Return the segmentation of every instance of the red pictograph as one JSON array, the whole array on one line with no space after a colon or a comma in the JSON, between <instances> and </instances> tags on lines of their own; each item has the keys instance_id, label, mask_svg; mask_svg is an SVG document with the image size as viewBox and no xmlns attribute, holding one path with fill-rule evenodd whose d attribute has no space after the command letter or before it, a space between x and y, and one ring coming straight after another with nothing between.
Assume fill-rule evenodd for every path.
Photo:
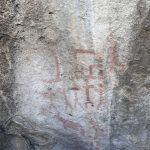
<instances>
[{"instance_id":1,"label":"red pictograph","mask_svg":"<svg viewBox=\"0 0 150 150\"><path fill-rule=\"evenodd\" d=\"M60 116L60 114L58 111L57 115L55 115L58 120L63 124L64 129L67 129L65 130L70 129L80 133L83 137L85 134L84 127L83 129L82 125L79 124L81 123L74 122L70 120L63 118L65 117Z\"/></svg>"},{"instance_id":2,"label":"red pictograph","mask_svg":"<svg viewBox=\"0 0 150 150\"><path fill-rule=\"evenodd\" d=\"M80 89L74 81L73 86L70 90L74 91L74 95L75 99L74 108L77 108L78 104L81 108L83 108L79 100L78 96L78 92Z\"/></svg>"},{"instance_id":3,"label":"red pictograph","mask_svg":"<svg viewBox=\"0 0 150 150\"><path fill-rule=\"evenodd\" d=\"M95 85L90 81L98 80L99 89L95 91L98 92L101 97L103 92L104 92L104 87L103 85L104 75L103 60L104 59L99 56L99 63L95 63L95 59L96 55L95 51L90 50L76 49L76 57L77 61L82 69L81 71L83 75L84 84L83 86L85 90L86 99L85 102L85 106L87 109L89 105L90 106L94 107L95 104L94 103L92 100L91 95L91 89L94 89ZM77 94L79 92L75 90L76 100L79 101ZM86 55L88 57L84 58L83 55L85 56ZM95 74L95 69L97 72L97 74ZM79 62L82 61L82 63ZM99 103L98 106L99 108ZM82 58L83 56L83 60ZM86 70L86 74L85 72Z\"/></svg>"},{"instance_id":4,"label":"red pictograph","mask_svg":"<svg viewBox=\"0 0 150 150\"><path fill-rule=\"evenodd\" d=\"M98 139L101 135L101 131L99 123L94 120L95 119L90 118L89 122L92 127L92 128L94 131L94 140Z\"/></svg>"},{"instance_id":5,"label":"red pictograph","mask_svg":"<svg viewBox=\"0 0 150 150\"><path fill-rule=\"evenodd\" d=\"M55 57L56 73L56 78L54 79L47 80L43 80L43 82L50 85L55 83L59 83L61 84L61 88L57 88L54 90L51 88L46 90L48 91L42 93L42 95L48 98L49 97L54 96L58 93L62 94L63 95L63 99L67 110L67 108L70 108L71 110L73 109L71 104L69 103L66 92L64 86L65 88L63 80L61 78L61 71L60 67L61 68L60 66L61 64L58 56L53 56Z\"/></svg>"},{"instance_id":6,"label":"red pictograph","mask_svg":"<svg viewBox=\"0 0 150 150\"><path fill-rule=\"evenodd\" d=\"M76 49L76 54L91 54L95 55L95 51L91 50L78 49Z\"/></svg>"},{"instance_id":7,"label":"red pictograph","mask_svg":"<svg viewBox=\"0 0 150 150\"><path fill-rule=\"evenodd\" d=\"M95 87L93 86L95 85L91 85L90 86L89 81L87 78L85 81L85 86L86 96L86 100L85 105L87 109L89 103L91 106L94 106L94 104L90 98L90 89Z\"/></svg>"},{"instance_id":8,"label":"red pictograph","mask_svg":"<svg viewBox=\"0 0 150 150\"><path fill-rule=\"evenodd\" d=\"M103 100L104 90L104 74L103 59L99 54L99 61L96 61L97 54L93 50L89 50L77 49L76 52L76 59L78 63L79 68L82 68L81 72L82 76L82 82L78 81L81 79L76 78L73 82L72 88L69 89L74 92L74 100L75 100L74 104L71 104L71 99L70 102L67 95L70 93L66 93L66 90L63 79L61 77L62 72L61 71L61 64L58 56L56 54L54 57L55 67L56 65L55 72L56 70L55 75L56 77L54 79L44 80L43 79L44 83L45 83L49 85L53 85L54 88L48 88L46 92L42 93L44 97L58 96L55 94L59 93L63 95L63 98L66 109L68 108L72 110L76 108L79 106L82 108L95 107L98 109L100 106L102 98ZM95 102L93 94L93 90L96 93L97 97L96 104ZM98 97L99 94L99 99Z\"/></svg>"},{"instance_id":9,"label":"red pictograph","mask_svg":"<svg viewBox=\"0 0 150 150\"><path fill-rule=\"evenodd\" d=\"M58 56L54 56L55 60L56 68L56 78L55 79L45 80L44 81L44 82L49 83L60 82L61 80L60 66L59 56L58 58Z\"/></svg>"}]
</instances>

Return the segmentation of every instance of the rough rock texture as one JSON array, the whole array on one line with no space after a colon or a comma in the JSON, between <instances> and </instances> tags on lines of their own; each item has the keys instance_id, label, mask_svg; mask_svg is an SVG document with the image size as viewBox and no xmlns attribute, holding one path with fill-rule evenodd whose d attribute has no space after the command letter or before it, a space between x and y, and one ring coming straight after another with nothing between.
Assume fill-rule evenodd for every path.
<instances>
[{"instance_id":1,"label":"rough rock texture","mask_svg":"<svg viewBox=\"0 0 150 150\"><path fill-rule=\"evenodd\" d=\"M150 0L144 0L64 0L0 0L0 149L5 150L150 150L150 104L149 100L150 94Z\"/></svg>"}]
</instances>

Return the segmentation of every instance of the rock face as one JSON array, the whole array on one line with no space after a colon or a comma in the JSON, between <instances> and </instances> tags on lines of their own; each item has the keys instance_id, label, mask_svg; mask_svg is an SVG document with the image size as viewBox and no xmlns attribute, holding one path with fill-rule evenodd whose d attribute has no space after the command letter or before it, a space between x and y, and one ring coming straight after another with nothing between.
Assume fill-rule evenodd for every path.
<instances>
[{"instance_id":1,"label":"rock face","mask_svg":"<svg viewBox=\"0 0 150 150\"><path fill-rule=\"evenodd\" d=\"M150 150L150 104L149 100L150 94L150 0L127 0L123 1L117 0L26 0L0 0L0 149L5 150L109 150Z\"/></svg>"}]
</instances>

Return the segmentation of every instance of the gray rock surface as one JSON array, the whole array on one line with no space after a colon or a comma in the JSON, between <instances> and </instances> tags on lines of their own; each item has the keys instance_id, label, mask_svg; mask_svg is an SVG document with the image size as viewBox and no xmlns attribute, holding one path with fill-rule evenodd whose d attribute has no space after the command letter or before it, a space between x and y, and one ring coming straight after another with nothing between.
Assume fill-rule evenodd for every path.
<instances>
[{"instance_id":1,"label":"gray rock surface","mask_svg":"<svg viewBox=\"0 0 150 150\"><path fill-rule=\"evenodd\" d=\"M0 150L104 150L150 150L150 103L149 99L150 95L150 0L73 0L0 0Z\"/></svg>"}]
</instances>

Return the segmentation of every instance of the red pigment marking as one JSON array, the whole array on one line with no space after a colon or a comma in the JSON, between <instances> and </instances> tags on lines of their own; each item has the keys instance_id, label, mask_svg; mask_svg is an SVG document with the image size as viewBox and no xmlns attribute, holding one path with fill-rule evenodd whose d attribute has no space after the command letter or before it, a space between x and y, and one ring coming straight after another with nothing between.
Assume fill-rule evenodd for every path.
<instances>
[{"instance_id":1,"label":"red pigment marking","mask_svg":"<svg viewBox=\"0 0 150 150\"><path fill-rule=\"evenodd\" d=\"M63 94L65 102L66 110L68 107L72 110L73 109L71 105L68 101L66 93L64 88L59 88L57 89L55 90L57 91L52 91L52 89L49 89L48 92L42 93L42 95L48 97L53 95L57 95L55 94L58 93L58 92ZM60 64L58 56L55 56L56 70L56 78L52 80L44 80L44 82L50 84L51 83L60 82L61 81L60 68Z\"/></svg>"},{"instance_id":2,"label":"red pigment marking","mask_svg":"<svg viewBox=\"0 0 150 150\"><path fill-rule=\"evenodd\" d=\"M100 98L99 102L97 106L97 111L102 103L102 100L104 103L105 98L104 91L105 93L104 83L100 83L98 86L100 87L97 89L95 89L99 92Z\"/></svg>"},{"instance_id":3,"label":"red pigment marking","mask_svg":"<svg viewBox=\"0 0 150 150\"><path fill-rule=\"evenodd\" d=\"M89 79L96 79L98 77L95 76L94 78L93 73L94 68L97 68L98 70L101 69L99 72L99 76L103 76L103 65L101 64L96 64L94 65L90 65L89 68L89 75L86 77Z\"/></svg>"},{"instance_id":4,"label":"red pigment marking","mask_svg":"<svg viewBox=\"0 0 150 150\"><path fill-rule=\"evenodd\" d=\"M111 43L113 44L111 48L110 49L110 71L112 71L113 70L115 65L116 65L116 60L117 62L116 57L116 43L115 42Z\"/></svg>"},{"instance_id":5,"label":"red pigment marking","mask_svg":"<svg viewBox=\"0 0 150 150\"><path fill-rule=\"evenodd\" d=\"M94 88L94 85L89 85L89 81L87 80L85 80L85 85L86 83L85 87L86 93L86 103L85 101L86 109L89 103L91 106L94 106L94 103L91 101L90 96L90 88Z\"/></svg>"},{"instance_id":6,"label":"red pigment marking","mask_svg":"<svg viewBox=\"0 0 150 150\"><path fill-rule=\"evenodd\" d=\"M99 84L99 91L101 95L104 94L104 85L103 84Z\"/></svg>"},{"instance_id":7,"label":"red pigment marking","mask_svg":"<svg viewBox=\"0 0 150 150\"><path fill-rule=\"evenodd\" d=\"M76 56L75 56L77 60L77 55L80 54L86 54L95 55L95 51L93 50L88 50L80 49L76 49Z\"/></svg>"},{"instance_id":8,"label":"red pigment marking","mask_svg":"<svg viewBox=\"0 0 150 150\"><path fill-rule=\"evenodd\" d=\"M87 105L90 104L92 106L94 106L94 104L90 99L90 88L94 88L94 85L89 85L89 79L93 79L97 78L93 76L93 70L94 68L98 68L99 70L99 65L90 65L89 68L89 75L87 76L85 89L86 91L86 95L87 99L85 105L86 103L86 107L87 109ZM98 91L101 96L104 92L103 86L104 85L100 84L99 91ZM99 74L102 79L103 82L103 70L100 70L100 73ZM102 66L101 64L100 66ZM104 68L100 68L102 69Z\"/></svg>"},{"instance_id":9,"label":"red pigment marking","mask_svg":"<svg viewBox=\"0 0 150 150\"><path fill-rule=\"evenodd\" d=\"M83 136L85 135L85 132L83 128L80 124L66 119L60 116L60 114L59 112L56 116L59 121L62 122L64 129L67 129L65 130L70 129L77 131L78 132Z\"/></svg>"},{"instance_id":10,"label":"red pigment marking","mask_svg":"<svg viewBox=\"0 0 150 150\"><path fill-rule=\"evenodd\" d=\"M92 126L92 128L94 131L94 140L98 139L98 136L99 138L101 133L99 124L96 122L91 118L90 121L89 121Z\"/></svg>"},{"instance_id":11,"label":"red pigment marking","mask_svg":"<svg viewBox=\"0 0 150 150\"><path fill-rule=\"evenodd\" d=\"M113 72L114 70L114 66L116 65L117 61L117 52L116 54L117 47L117 43L114 39L113 33L112 32L110 27L109 29L109 34L106 39L106 41L104 45L104 47L107 43L108 42L112 44L112 46L108 49L110 54L109 57L110 63L110 67L109 71L115 73Z\"/></svg>"},{"instance_id":12,"label":"red pigment marking","mask_svg":"<svg viewBox=\"0 0 150 150\"><path fill-rule=\"evenodd\" d=\"M61 81L60 68L60 64L58 56L55 56L56 70L56 78L51 80L42 80L46 83L51 83L60 82Z\"/></svg>"},{"instance_id":13,"label":"red pigment marking","mask_svg":"<svg viewBox=\"0 0 150 150\"><path fill-rule=\"evenodd\" d=\"M62 93L64 97L66 109L69 108L72 110L73 109L71 105L68 101L67 95L66 94L65 89L61 89L60 88L56 89L56 91L49 90L46 92L42 93L43 96L48 98L49 97L57 95L55 94L58 93Z\"/></svg>"},{"instance_id":14,"label":"red pigment marking","mask_svg":"<svg viewBox=\"0 0 150 150\"><path fill-rule=\"evenodd\" d=\"M104 82L104 71L103 70L99 70L99 80L103 82Z\"/></svg>"},{"instance_id":15,"label":"red pigment marking","mask_svg":"<svg viewBox=\"0 0 150 150\"><path fill-rule=\"evenodd\" d=\"M73 87L69 90L77 90L75 91L81 90L77 87Z\"/></svg>"},{"instance_id":16,"label":"red pigment marking","mask_svg":"<svg viewBox=\"0 0 150 150\"><path fill-rule=\"evenodd\" d=\"M68 101L68 99L64 88L60 89L62 88L58 88L55 92L55 94L58 93L58 92L63 94L65 102L66 109L69 108L72 110L73 109L71 105Z\"/></svg>"},{"instance_id":17,"label":"red pigment marking","mask_svg":"<svg viewBox=\"0 0 150 150\"><path fill-rule=\"evenodd\" d=\"M78 99L77 91L75 91L75 106L74 107L76 108L78 104L79 100Z\"/></svg>"},{"instance_id":18,"label":"red pigment marking","mask_svg":"<svg viewBox=\"0 0 150 150\"><path fill-rule=\"evenodd\" d=\"M73 84L73 88L70 88L74 91L75 99L75 103L74 108L76 108L78 104L79 105L80 105L81 108L83 106L79 103L78 94L78 90L80 90L78 86L77 88L77 86L74 82Z\"/></svg>"},{"instance_id":19,"label":"red pigment marking","mask_svg":"<svg viewBox=\"0 0 150 150\"><path fill-rule=\"evenodd\" d=\"M92 77L93 71L93 65L90 65L89 68L89 77Z\"/></svg>"},{"instance_id":20,"label":"red pigment marking","mask_svg":"<svg viewBox=\"0 0 150 150\"><path fill-rule=\"evenodd\" d=\"M48 97L56 95L55 94L55 92L54 91L50 91L48 90L47 92L43 92L42 94L43 96L48 98Z\"/></svg>"},{"instance_id":21,"label":"red pigment marking","mask_svg":"<svg viewBox=\"0 0 150 150\"><path fill-rule=\"evenodd\" d=\"M98 62L103 62L104 60L103 61L104 56L103 52L98 52L96 56L96 60L98 60Z\"/></svg>"},{"instance_id":22,"label":"red pigment marking","mask_svg":"<svg viewBox=\"0 0 150 150\"><path fill-rule=\"evenodd\" d=\"M90 89L95 87L93 86L95 85L89 85L89 80L93 79L93 80L97 78L100 80L104 80L104 74L103 63L102 65L103 61L103 57L102 59L103 53L99 53L97 54L98 58L99 64L97 64L89 65L89 71L88 69L89 74L88 75L84 75L84 73L82 69L82 73L84 76L85 82L86 86L85 84L86 101L85 103L86 107L86 109L89 104L92 106L94 106L94 103L91 101L90 96ZM76 49L76 58L78 53L79 54L81 55L84 54L96 55L95 51L90 50ZM98 92L101 96L102 95L104 91L103 87L100 87ZM94 75L94 70L96 67L99 71L98 76L94 76L93 73ZM102 54L102 56L99 55ZM83 67L84 69L84 66Z\"/></svg>"},{"instance_id":23,"label":"red pigment marking","mask_svg":"<svg viewBox=\"0 0 150 150\"><path fill-rule=\"evenodd\" d=\"M54 90L53 92L52 88L48 88L47 91L48 92L44 92L41 94L45 97L48 97L52 95L55 95Z\"/></svg>"},{"instance_id":24,"label":"red pigment marking","mask_svg":"<svg viewBox=\"0 0 150 150\"><path fill-rule=\"evenodd\" d=\"M93 76L93 71L94 67L97 67L97 65L90 65L89 68L89 75L86 77L89 79L94 79L97 78Z\"/></svg>"},{"instance_id":25,"label":"red pigment marking","mask_svg":"<svg viewBox=\"0 0 150 150\"><path fill-rule=\"evenodd\" d=\"M95 51L89 50L77 49L76 50L77 53L86 54L91 54L95 55Z\"/></svg>"}]
</instances>

